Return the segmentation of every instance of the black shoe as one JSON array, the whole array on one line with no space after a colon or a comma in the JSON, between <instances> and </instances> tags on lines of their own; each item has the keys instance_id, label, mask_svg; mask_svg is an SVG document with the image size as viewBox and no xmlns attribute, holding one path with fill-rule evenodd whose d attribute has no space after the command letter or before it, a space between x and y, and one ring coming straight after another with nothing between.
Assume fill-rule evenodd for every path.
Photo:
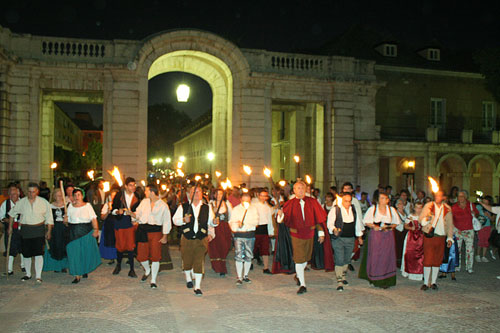
<instances>
[{"instance_id":1,"label":"black shoe","mask_svg":"<svg viewBox=\"0 0 500 333\"><path fill-rule=\"evenodd\" d=\"M346 280L344 280L342 281L343 285L348 285L348 281Z\"/></svg>"},{"instance_id":2,"label":"black shoe","mask_svg":"<svg viewBox=\"0 0 500 333\"><path fill-rule=\"evenodd\" d=\"M351 271L355 271L355 269L352 264L348 264L348 269Z\"/></svg>"},{"instance_id":3,"label":"black shoe","mask_svg":"<svg viewBox=\"0 0 500 333\"><path fill-rule=\"evenodd\" d=\"M437 292L438 288L437 284L432 284L431 287L432 290L436 290Z\"/></svg>"},{"instance_id":4,"label":"black shoe","mask_svg":"<svg viewBox=\"0 0 500 333\"><path fill-rule=\"evenodd\" d=\"M126 264L129 265L130 265L130 260L127 260Z\"/></svg>"},{"instance_id":5,"label":"black shoe","mask_svg":"<svg viewBox=\"0 0 500 333\"><path fill-rule=\"evenodd\" d=\"M5 272L1 274L4 276L8 276L6 275L11 276L14 274L13 271L11 272L5 273Z\"/></svg>"},{"instance_id":6,"label":"black shoe","mask_svg":"<svg viewBox=\"0 0 500 333\"><path fill-rule=\"evenodd\" d=\"M133 278L137 278L137 276L134 270L130 270L128 274L128 276Z\"/></svg>"},{"instance_id":7,"label":"black shoe","mask_svg":"<svg viewBox=\"0 0 500 333\"><path fill-rule=\"evenodd\" d=\"M141 277L141 282L145 282L149 276L151 274L143 274L142 279Z\"/></svg>"},{"instance_id":8,"label":"black shoe","mask_svg":"<svg viewBox=\"0 0 500 333\"><path fill-rule=\"evenodd\" d=\"M224 273L220 273L220 277L224 277L223 278L227 275Z\"/></svg>"},{"instance_id":9,"label":"black shoe","mask_svg":"<svg viewBox=\"0 0 500 333\"><path fill-rule=\"evenodd\" d=\"M195 296L199 297L203 295L202 291L200 289L196 289L194 290Z\"/></svg>"},{"instance_id":10,"label":"black shoe","mask_svg":"<svg viewBox=\"0 0 500 333\"><path fill-rule=\"evenodd\" d=\"M112 260L108 262L108 265L113 265L115 262L115 260Z\"/></svg>"},{"instance_id":11,"label":"black shoe","mask_svg":"<svg viewBox=\"0 0 500 333\"><path fill-rule=\"evenodd\" d=\"M119 274L121 270L121 266L119 266L117 265L113 271L112 273L113 275L117 275Z\"/></svg>"},{"instance_id":12,"label":"black shoe","mask_svg":"<svg viewBox=\"0 0 500 333\"><path fill-rule=\"evenodd\" d=\"M421 286L420 290L425 291L426 291L430 288L428 286L424 284L424 285Z\"/></svg>"},{"instance_id":13,"label":"black shoe","mask_svg":"<svg viewBox=\"0 0 500 333\"><path fill-rule=\"evenodd\" d=\"M82 277L84 278L88 278L88 274L83 274Z\"/></svg>"},{"instance_id":14,"label":"black shoe","mask_svg":"<svg viewBox=\"0 0 500 333\"><path fill-rule=\"evenodd\" d=\"M445 274L441 274L437 277L440 279L446 278L448 276Z\"/></svg>"},{"instance_id":15,"label":"black shoe","mask_svg":"<svg viewBox=\"0 0 500 333\"><path fill-rule=\"evenodd\" d=\"M151 289L157 289L157 285L155 283L151 283L150 285Z\"/></svg>"},{"instance_id":16,"label":"black shoe","mask_svg":"<svg viewBox=\"0 0 500 333\"><path fill-rule=\"evenodd\" d=\"M297 292L297 294L303 294L307 292L307 288L304 286L300 286L300 287Z\"/></svg>"},{"instance_id":17,"label":"black shoe","mask_svg":"<svg viewBox=\"0 0 500 333\"><path fill-rule=\"evenodd\" d=\"M452 277L451 280L453 281L457 281L456 277Z\"/></svg>"},{"instance_id":18,"label":"black shoe","mask_svg":"<svg viewBox=\"0 0 500 333\"><path fill-rule=\"evenodd\" d=\"M268 269L264 269L263 272L263 274L267 274L272 275L272 272Z\"/></svg>"},{"instance_id":19,"label":"black shoe","mask_svg":"<svg viewBox=\"0 0 500 333\"><path fill-rule=\"evenodd\" d=\"M79 278L75 278L72 282L72 284L76 284L80 282L80 279Z\"/></svg>"},{"instance_id":20,"label":"black shoe","mask_svg":"<svg viewBox=\"0 0 500 333\"><path fill-rule=\"evenodd\" d=\"M247 277L249 276L245 276L242 281L246 283L251 283L251 280Z\"/></svg>"},{"instance_id":21,"label":"black shoe","mask_svg":"<svg viewBox=\"0 0 500 333\"><path fill-rule=\"evenodd\" d=\"M236 284L237 286L241 286L243 284L242 281L243 280L237 279Z\"/></svg>"},{"instance_id":22,"label":"black shoe","mask_svg":"<svg viewBox=\"0 0 500 333\"><path fill-rule=\"evenodd\" d=\"M21 270L23 273L27 273L26 272L25 268L21 268Z\"/></svg>"},{"instance_id":23,"label":"black shoe","mask_svg":"<svg viewBox=\"0 0 500 333\"><path fill-rule=\"evenodd\" d=\"M254 266L253 268L253 264L252 262L250 270L253 270Z\"/></svg>"},{"instance_id":24,"label":"black shoe","mask_svg":"<svg viewBox=\"0 0 500 333\"><path fill-rule=\"evenodd\" d=\"M300 286L300 281L297 276L296 274L294 277L295 283L296 281L297 286Z\"/></svg>"},{"instance_id":25,"label":"black shoe","mask_svg":"<svg viewBox=\"0 0 500 333\"><path fill-rule=\"evenodd\" d=\"M190 281L186 283L187 288L189 289L193 288L193 283L194 282Z\"/></svg>"},{"instance_id":26,"label":"black shoe","mask_svg":"<svg viewBox=\"0 0 500 333\"><path fill-rule=\"evenodd\" d=\"M344 291L344 290L343 286L339 286L335 289L338 291Z\"/></svg>"},{"instance_id":27,"label":"black shoe","mask_svg":"<svg viewBox=\"0 0 500 333\"><path fill-rule=\"evenodd\" d=\"M31 279L31 277L25 276L24 275L21 279L21 281L26 281Z\"/></svg>"}]
</instances>

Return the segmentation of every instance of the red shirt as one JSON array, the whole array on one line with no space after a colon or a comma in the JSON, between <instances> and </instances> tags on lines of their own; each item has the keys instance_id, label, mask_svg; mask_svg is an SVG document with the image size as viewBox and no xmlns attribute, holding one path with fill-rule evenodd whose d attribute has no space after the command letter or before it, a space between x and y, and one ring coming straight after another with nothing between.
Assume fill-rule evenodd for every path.
<instances>
[{"instance_id":1,"label":"red shirt","mask_svg":"<svg viewBox=\"0 0 500 333\"><path fill-rule=\"evenodd\" d=\"M458 202L452 206L453 223L456 228L461 231L466 230L472 230L473 228L471 210L471 204L468 200L464 210L460 207ZM475 215L479 214L478 210L476 209L475 205L472 205L473 209Z\"/></svg>"}]
</instances>

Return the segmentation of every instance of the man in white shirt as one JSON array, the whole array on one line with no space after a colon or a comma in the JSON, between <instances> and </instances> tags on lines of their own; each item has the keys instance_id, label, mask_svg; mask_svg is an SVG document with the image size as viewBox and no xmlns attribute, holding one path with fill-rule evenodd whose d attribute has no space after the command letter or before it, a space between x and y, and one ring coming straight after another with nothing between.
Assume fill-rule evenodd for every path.
<instances>
[{"instance_id":1,"label":"man in white shirt","mask_svg":"<svg viewBox=\"0 0 500 333\"><path fill-rule=\"evenodd\" d=\"M20 216L18 214L14 219L12 236L10 242L10 249L7 251L8 246L9 238L7 234L4 238L5 242L5 248L8 253L9 255L7 259L8 261L8 272L5 274L13 275L13 265L14 259L19 252L21 259L21 267L24 271L23 256L21 250L21 237L18 225ZM19 200L20 191L18 187L14 183L10 183L8 187L8 192L9 198L2 203L0 207L0 216L4 225L4 230L8 231L9 223L8 225L9 217L8 213L16 204Z\"/></svg>"},{"instance_id":2,"label":"man in white shirt","mask_svg":"<svg viewBox=\"0 0 500 333\"><path fill-rule=\"evenodd\" d=\"M45 238L50 239L53 222L53 217L50 205L46 200L38 196L39 188L37 183L30 183L28 186L28 195L17 202L17 204L9 211L9 234L13 234L13 226L14 218L20 214L20 220L22 243L22 253L24 257L24 263L26 274L22 279L23 282L31 279L31 269L32 257L35 257L35 270L37 283L42 283L41 275L43 267L43 259ZM45 225L47 225L48 229L45 233Z\"/></svg>"},{"instance_id":3,"label":"man in white shirt","mask_svg":"<svg viewBox=\"0 0 500 333\"><path fill-rule=\"evenodd\" d=\"M166 203L159 198L159 191L157 186L153 184L148 184L145 189L145 194L146 198L141 201L135 213L131 211L131 216L135 218L139 224L137 231L137 259L145 269L145 273L141 279L141 282L145 282L151 273L151 280L150 285L153 289L157 288L156 280L159 270L162 250L161 245L167 243L167 236L171 229L171 217L169 208ZM148 262L151 261L151 266Z\"/></svg>"},{"instance_id":4,"label":"man in white shirt","mask_svg":"<svg viewBox=\"0 0 500 333\"><path fill-rule=\"evenodd\" d=\"M238 205L233 209L230 221L230 226L234 237L235 257L235 261L237 276L237 285L242 285L243 282L252 283L248 276L252 263L255 240L255 231L259 221L259 212L255 206L259 203L251 203L251 199L249 193L244 193L241 197L241 204Z\"/></svg>"},{"instance_id":5,"label":"man in white shirt","mask_svg":"<svg viewBox=\"0 0 500 333\"><path fill-rule=\"evenodd\" d=\"M205 257L208 248L208 244L215 236L213 218L214 220L214 214L211 207L203 202L203 191L197 184L188 189L188 198L193 202L188 202L179 206L176 211L173 218L173 222L176 226L180 226L182 230L181 243L181 255L184 273L185 273L187 288L193 288L193 284L192 279L194 274L195 281L194 292L196 296L202 296L201 286L201 282L204 271L204 265Z\"/></svg>"},{"instance_id":6,"label":"man in white shirt","mask_svg":"<svg viewBox=\"0 0 500 333\"><path fill-rule=\"evenodd\" d=\"M259 189L258 200L255 204L259 216L259 220L257 228L256 227L255 238L254 255L257 259L258 264L259 263L263 262L264 267L263 272L265 274L272 274L269 268L270 242L270 237L274 236L273 217L273 208L268 204L269 194L266 188ZM259 259L261 255L263 259Z\"/></svg>"},{"instance_id":7,"label":"man in white shirt","mask_svg":"<svg viewBox=\"0 0 500 333\"><path fill-rule=\"evenodd\" d=\"M343 291L346 284L347 286L346 275L348 266L351 262L351 255L353 251L356 237L358 237L359 242L362 244L363 227L362 218L357 212L351 203L354 195L350 192L341 193L341 200L338 200L336 205L329 211L327 223L335 259L335 270L338 284L337 291Z\"/></svg>"}]
</instances>

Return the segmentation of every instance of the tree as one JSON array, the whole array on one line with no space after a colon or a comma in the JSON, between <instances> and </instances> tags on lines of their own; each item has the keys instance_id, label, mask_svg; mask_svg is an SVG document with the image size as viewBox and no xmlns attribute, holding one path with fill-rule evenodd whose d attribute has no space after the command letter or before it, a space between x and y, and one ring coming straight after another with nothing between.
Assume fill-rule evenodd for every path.
<instances>
[{"instance_id":1,"label":"tree","mask_svg":"<svg viewBox=\"0 0 500 333\"><path fill-rule=\"evenodd\" d=\"M180 137L181 130L191 123L191 118L183 112L177 110L170 104L159 104L155 105L149 106L148 111L148 158L152 158L156 156L165 156L173 154L174 150L174 143L181 138Z\"/></svg>"},{"instance_id":2,"label":"tree","mask_svg":"<svg viewBox=\"0 0 500 333\"><path fill-rule=\"evenodd\" d=\"M102 168L102 149L103 151L102 143L101 143L94 140L89 143L88 148L85 154L84 161L85 161L85 165L88 169L99 170Z\"/></svg>"}]
</instances>

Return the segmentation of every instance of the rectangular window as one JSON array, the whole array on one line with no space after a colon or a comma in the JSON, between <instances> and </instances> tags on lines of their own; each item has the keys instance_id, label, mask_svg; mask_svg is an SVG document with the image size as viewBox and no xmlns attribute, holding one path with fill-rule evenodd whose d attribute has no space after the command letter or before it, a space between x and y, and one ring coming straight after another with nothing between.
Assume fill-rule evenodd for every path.
<instances>
[{"instance_id":1,"label":"rectangular window","mask_svg":"<svg viewBox=\"0 0 500 333\"><path fill-rule=\"evenodd\" d=\"M436 127L442 129L445 127L446 121L446 100L442 98L431 98L431 102L430 109L431 112L430 117L430 124L432 127Z\"/></svg>"},{"instance_id":2,"label":"rectangular window","mask_svg":"<svg viewBox=\"0 0 500 333\"><path fill-rule=\"evenodd\" d=\"M438 61L440 60L440 50L438 49L433 48L429 48L428 51L428 58L429 60Z\"/></svg>"},{"instance_id":3,"label":"rectangular window","mask_svg":"<svg viewBox=\"0 0 500 333\"><path fill-rule=\"evenodd\" d=\"M385 44L384 49L384 55L390 57L396 57L397 55L397 46L393 44Z\"/></svg>"},{"instance_id":4,"label":"rectangular window","mask_svg":"<svg viewBox=\"0 0 500 333\"><path fill-rule=\"evenodd\" d=\"M496 116L494 108L494 102L490 101L483 101L482 104L482 125L483 129L487 130L491 130L495 129L496 125Z\"/></svg>"}]
</instances>

